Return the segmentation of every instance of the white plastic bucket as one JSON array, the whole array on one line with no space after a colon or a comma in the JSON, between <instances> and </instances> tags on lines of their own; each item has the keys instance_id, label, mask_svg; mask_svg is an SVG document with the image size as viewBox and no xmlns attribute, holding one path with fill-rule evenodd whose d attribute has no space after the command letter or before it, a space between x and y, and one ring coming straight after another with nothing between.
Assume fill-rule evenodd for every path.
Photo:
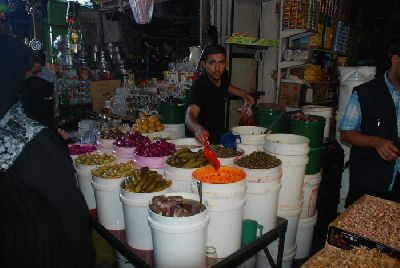
<instances>
[{"instance_id":1,"label":"white plastic bucket","mask_svg":"<svg viewBox=\"0 0 400 268\"><path fill-rule=\"evenodd\" d=\"M97 143L96 141L98 148L109 149L113 149L113 144L115 141L115 139L103 139L98 136L97 139Z\"/></svg>"},{"instance_id":2,"label":"white plastic bucket","mask_svg":"<svg viewBox=\"0 0 400 268\"><path fill-rule=\"evenodd\" d=\"M151 169L165 169L166 165L165 162L169 157L170 156L151 157L147 157L136 155L135 155L134 159L135 163L135 167L136 166L139 168L145 167L149 167Z\"/></svg>"},{"instance_id":3,"label":"white plastic bucket","mask_svg":"<svg viewBox=\"0 0 400 268\"><path fill-rule=\"evenodd\" d=\"M283 255L282 264L281 268L292 268L293 259L296 252L296 247L293 248L293 249L286 254ZM264 251L260 251L257 255L257 257L256 268L270 268L271 266L266 256L265 255ZM277 259L277 252L271 252L272 257L276 265Z\"/></svg>"},{"instance_id":4,"label":"white plastic bucket","mask_svg":"<svg viewBox=\"0 0 400 268\"><path fill-rule=\"evenodd\" d=\"M123 214L122 205L119 197L120 191L120 183L127 177L123 177L114 179L104 179L93 175L91 183L93 187L96 201L97 209L97 214L100 225L101 223L107 230L121 230L125 229L124 218Z\"/></svg>"},{"instance_id":5,"label":"white plastic bucket","mask_svg":"<svg viewBox=\"0 0 400 268\"><path fill-rule=\"evenodd\" d=\"M249 155L253 152L260 151L264 151L264 144L253 144L255 145L242 144L238 143L237 146L237 148L239 148L243 150L245 155Z\"/></svg>"},{"instance_id":6,"label":"white plastic bucket","mask_svg":"<svg viewBox=\"0 0 400 268\"><path fill-rule=\"evenodd\" d=\"M255 183L247 181L246 198L246 203L243 214L243 219L249 219L256 220L259 224L263 226L263 234L275 228L276 224L279 193L281 186L280 180L270 182L266 183Z\"/></svg>"},{"instance_id":7,"label":"white plastic bucket","mask_svg":"<svg viewBox=\"0 0 400 268\"><path fill-rule=\"evenodd\" d=\"M244 150L240 148L237 148L237 151L240 152L240 155L238 156L224 158L218 157L219 162L220 160L220 165L223 166L234 166L234 161L239 158L245 154Z\"/></svg>"},{"instance_id":8,"label":"white plastic bucket","mask_svg":"<svg viewBox=\"0 0 400 268\"><path fill-rule=\"evenodd\" d=\"M166 178L172 180L172 184L171 189L172 192L186 192L191 193L192 191L191 184L192 186L192 174L195 169L178 168L170 166L171 165L166 164L166 168L165 169L164 174Z\"/></svg>"},{"instance_id":9,"label":"white plastic bucket","mask_svg":"<svg viewBox=\"0 0 400 268\"><path fill-rule=\"evenodd\" d=\"M284 218L288 220L288 224L286 233L285 238L284 252L285 256L288 253L295 247L296 243L296 237L299 219L300 219L300 215L302 207L302 202L299 202L297 205L290 208L288 207L282 207L278 206L278 210L277 215ZM278 250L278 240L277 240L267 247L273 252L277 252Z\"/></svg>"},{"instance_id":10,"label":"white plastic bucket","mask_svg":"<svg viewBox=\"0 0 400 268\"><path fill-rule=\"evenodd\" d=\"M232 133L236 135L240 135L241 139L241 144L252 145L260 144L264 144L265 142L265 135L267 134L264 134L267 129L263 127L253 126L239 126L231 128Z\"/></svg>"},{"instance_id":11,"label":"white plastic bucket","mask_svg":"<svg viewBox=\"0 0 400 268\"><path fill-rule=\"evenodd\" d=\"M92 175L91 171L99 166L97 165L88 165L76 164L76 166L78 177L78 184L87 204L89 210L97 208L96 207L96 202L93 188L91 184Z\"/></svg>"},{"instance_id":12,"label":"white plastic bucket","mask_svg":"<svg viewBox=\"0 0 400 268\"><path fill-rule=\"evenodd\" d=\"M136 267L127 260L127 259L118 252L117 252L118 268L134 268Z\"/></svg>"},{"instance_id":13,"label":"white plastic bucket","mask_svg":"<svg viewBox=\"0 0 400 268\"><path fill-rule=\"evenodd\" d=\"M329 137L330 129L332 114L332 107L321 106L315 105L305 105L307 106L302 106L302 110L305 114L321 116L325 118L325 122L324 133L323 137L326 139L330 138Z\"/></svg>"},{"instance_id":14,"label":"white plastic bucket","mask_svg":"<svg viewBox=\"0 0 400 268\"><path fill-rule=\"evenodd\" d=\"M296 238L297 248L295 256L296 259L301 259L309 257L312 243L313 237L314 228L317 222L317 211L312 217L302 218L299 219L297 233Z\"/></svg>"},{"instance_id":15,"label":"white plastic bucket","mask_svg":"<svg viewBox=\"0 0 400 268\"><path fill-rule=\"evenodd\" d=\"M359 72L356 68L357 67L339 67L340 77L339 99L338 102L338 112L343 113L344 113L346 107L353 90L353 88L359 85L368 81L369 80L364 77L364 75Z\"/></svg>"},{"instance_id":16,"label":"white plastic bucket","mask_svg":"<svg viewBox=\"0 0 400 268\"><path fill-rule=\"evenodd\" d=\"M183 123L181 124L164 124L165 128L165 130L171 133L171 139L177 139L184 138L185 136L185 124Z\"/></svg>"},{"instance_id":17,"label":"white plastic bucket","mask_svg":"<svg viewBox=\"0 0 400 268\"><path fill-rule=\"evenodd\" d=\"M246 174L246 182L258 183L262 183L275 182L280 181L280 180L282 176L282 167L281 165L274 168L266 169L254 169L244 168L237 165L234 166L237 167L243 170Z\"/></svg>"},{"instance_id":18,"label":"white plastic bucket","mask_svg":"<svg viewBox=\"0 0 400 268\"><path fill-rule=\"evenodd\" d=\"M310 175L305 175L304 179L303 190L303 206L300 217L303 218L313 217L315 213L316 209L316 205L318 193L319 186L322 179L321 172L318 173Z\"/></svg>"},{"instance_id":19,"label":"white plastic bucket","mask_svg":"<svg viewBox=\"0 0 400 268\"><path fill-rule=\"evenodd\" d=\"M191 217L165 217L154 213L150 211L148 219L149 225L151 229L154 248L154 259L156 267L206 267L206 248L207 226L209 223L208 208L202 212ZM198 195L187 193L172 193L169 195L177 195L182 196L187 199L199 200Z\"/></svg>"},{"instance_id":20,"label":"white plastic bucket","mask_svg":"<svg viewBox=\"0 0 400 268\"><path fill-rule=\"evenodd\" d=\"M196 152L203 148L203 145L200 143L194 138L184 138L180 139L177 139L169 141L174 144L175 144L177 149L182 148L188 148L195 152Z\"/></svg>"},{"instance_id":21,"label":"white plastic bucket","mask_svg":"<svg viewBox=\"0 0 400 268\"><path fill-rule=\"evenodd\" d=\"M148 218L149 214L148 210L149 204L153 197L158 195L162 195L170 191L170 187L164 190L159 192L147 193L137 193L126 191L121 188L120 193L120 197L122 204L125 223L126 236L126 240L129 246L136 249L145 250L152 250L153 248L151 233L151 230L148 224Z\"/></svg>"},{"instance_id":22,"label":"white plastic bucket","mask_svg":"<svg viewBox=\"0 0 400 268\"><path fill-rule=\"evenodd\" d=\"M134 159L135 151L135 147L125 147L113 146L113 154L118 158L126 159L130 159L130 160Z\"/></svg>"},{"instance_id":23,"label":"white plastic bucket","mask_svg":"<svg viewBox=\"0 0 400 268\"><path fill-rule=\"evenodd\" d=\"M246 181L244 179L235 183L223 184L215 184L203 183L202 189L203 191L203 197L208 201L210 222L208 229L207 242L207 246L212 246L216 248L218 258L224 258L237 251L241 246L242 221L245 202ZM195 179L193 179L192 190L194 193L198 193L197 184Z\"/></svg>"},{"instance_id":24,"label":"white plastic bucket","mask_svg":"<svg viewBox=\"0 0 400 268\"><path fill-rule=\"evenodd\" d=\"M271 134L266 137L265 150L266 152L279 158L282 162L282 168L283 172L281 182L282 180L282 187L279 196L279 206L287 206L290 208L301 202L302 190L304 181L305 169L308 162L309 139L303 136L291 134Z\"/></svg>"}]
</instances>

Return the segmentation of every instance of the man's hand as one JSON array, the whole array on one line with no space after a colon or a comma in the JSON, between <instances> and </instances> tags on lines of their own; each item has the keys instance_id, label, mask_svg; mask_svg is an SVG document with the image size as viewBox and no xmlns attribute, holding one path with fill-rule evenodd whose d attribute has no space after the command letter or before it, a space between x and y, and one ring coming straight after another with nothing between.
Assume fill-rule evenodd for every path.
<instances>
[{"instance_id":1,"label":"man's hand","mask_svg":"<svg viewBox=\"0 0 400 268\"><path fill-rule=\"evenodd\" d=\"M243 97L242 97L245 103L252 104L256 103L255 102L255 99L249 94L248 93L244 93Z\"/></svg>"},{"instance_id":2,"label":"man's hand","mask_svg":"<svg viewBox=\"0 0 400 268\"><path fill-rule=\"evenodd\" d=\"M202 144L204 144L207 139L208 141L209 133L206 129L202 128L200 128L195 131L195 136L198 141Z\"/></svg>"},{"instance_id":3,"label":"man's hand","mask_svg":"<svg viewBox=\"0 0 400 268\"><path fill-rule=\"evenodd\" d=\"M398 148L394 145L393 141L386 139L378 137L375 137L375 141L373 145L379 155L383 160L388 161L393 161L397 159L399 155L400 152Z\"/></svg>"},{"instance_id":4,"label":"man's hand","mask_svg":"<svg viewBox=\"0 0 400 268\"><path fill-rule=\"evenodd\" d=\"M67 140L69 137L68 131L67 133L65 130L58 128L58 132L61 137L65 140Z\"/></svg>"}]
</instances>

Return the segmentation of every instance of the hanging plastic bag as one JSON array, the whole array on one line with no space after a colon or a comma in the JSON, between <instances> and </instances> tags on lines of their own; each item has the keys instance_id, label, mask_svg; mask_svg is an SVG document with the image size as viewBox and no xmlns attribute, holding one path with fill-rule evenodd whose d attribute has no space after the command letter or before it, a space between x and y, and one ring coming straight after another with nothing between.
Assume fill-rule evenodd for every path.
<instances>
[{"instance_id":1,"label":"hanging plastic bag","mask_svg":"<svg viewBox=\"0 0 400 268\"><path fill-rule=\"evenodd\" d=\"M252 111L251 104L246 103L245 102L240 110L241 112L239 123L239 126L254 126L255 124Z\"/></svg>"},{"instance_id":2,"label":"hanging plastic bag","mask_svg":"<svg viewBox=\"0 0 400 268\"><path fill-rule=\"evenodd\" d=\"M134 18L137 24L147 24L151 22L152 18L154 2L154 0L129 0L129 3L133 13Z\"/></svg>"}]
</instances>

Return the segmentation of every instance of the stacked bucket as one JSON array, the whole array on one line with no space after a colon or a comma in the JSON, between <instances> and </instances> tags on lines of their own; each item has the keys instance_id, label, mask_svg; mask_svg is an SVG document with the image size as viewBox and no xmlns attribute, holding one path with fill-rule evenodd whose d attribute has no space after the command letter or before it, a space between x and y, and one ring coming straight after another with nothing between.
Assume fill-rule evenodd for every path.
<instances>
[{"instance_id":1,"label":"stacked bucket","mask_svg":"<svg viewBox=\"0 0 400 268\"><path fill-rule=\"evenodd\" d=\"M265 138L265 132L267 129L263 127L251 126L239 126L237 127L233 127L231 130L233 135L240 135L241 139L237 145L237 147L242 149L246 155L248 155L256 151L262 151L264 150Z\"/></svg>"},{"instance_id":2,"label":"stacked bucket","mask_svg":"<svg viewBox=\"0 0 400 268\"><path fill-rule=\"evenodd\" d=\"M158 112L165 127L165 131L171 134L171 139L179 139L185 137L185 125L184 121L185 115L185 103L162 103L159 105Z\"/></svg>"}]
</instances>

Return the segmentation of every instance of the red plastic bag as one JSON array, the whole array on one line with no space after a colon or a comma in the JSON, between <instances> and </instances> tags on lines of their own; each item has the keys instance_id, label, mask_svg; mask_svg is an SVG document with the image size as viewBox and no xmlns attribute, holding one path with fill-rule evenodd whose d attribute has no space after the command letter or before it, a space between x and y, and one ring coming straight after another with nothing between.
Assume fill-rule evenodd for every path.
<instances>
[{"instance_id":1,"label":"red plastic bag","mask_svg":"<svg viewBox=\"0 0 400 268\"><path fill-rule=\"evenodd\" d=\"M241 112L239 123L239 126L254 126L255 124L253 116L253 113L251 108L251 104L246 103L245 102L240 110Z\"/></svg>"}]
</instances>

